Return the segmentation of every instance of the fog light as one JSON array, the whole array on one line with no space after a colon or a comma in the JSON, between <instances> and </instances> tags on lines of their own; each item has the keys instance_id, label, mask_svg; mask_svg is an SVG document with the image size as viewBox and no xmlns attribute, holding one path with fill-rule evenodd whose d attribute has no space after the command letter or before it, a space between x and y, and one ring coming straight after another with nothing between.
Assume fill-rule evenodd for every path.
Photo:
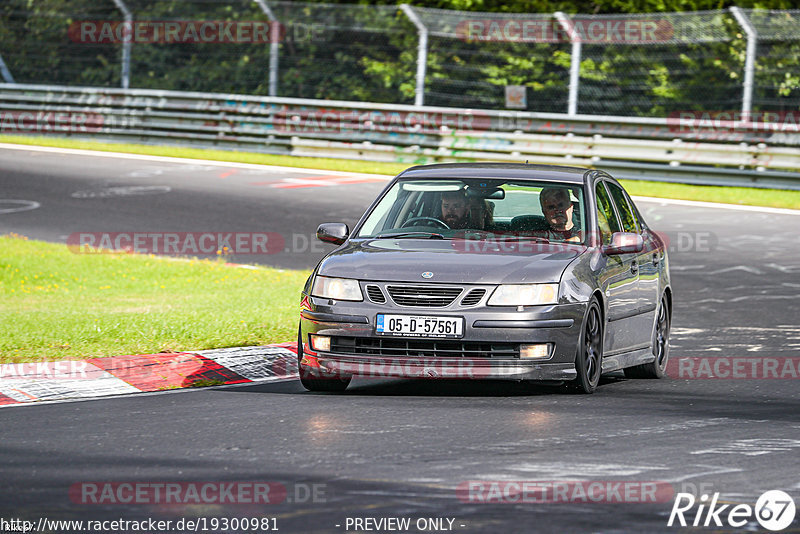
<instances>
[{"instance_id":1,"label":"fog light","mask_svg":"<svg viewBox=\"0 0 800 534\"><path fill-rule=\"evenodd\" d=\"M550 357L550 344L529 344L520 346L520 357L524 359L546 359Z\"/></svg>"},{"instance_id":2,"label":"fog light","mask_svg":"<svg viewBox=\"0 0 800 534\"><path fill-rule=\"evenodd\" d=\"M314 335L310 335L310 338L312 350L319 352L329 352L331 345L331 338L327 336Z\"/></svg>"}]
</instances>

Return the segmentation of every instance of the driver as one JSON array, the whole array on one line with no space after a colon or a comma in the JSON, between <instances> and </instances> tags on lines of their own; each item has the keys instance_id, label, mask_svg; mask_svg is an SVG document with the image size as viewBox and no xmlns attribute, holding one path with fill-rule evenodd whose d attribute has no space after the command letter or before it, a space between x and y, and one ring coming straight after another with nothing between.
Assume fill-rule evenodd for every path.
<instances>
[{"instance_id":1,"label":"driver","mask_svg":"<svg viewBox=\"0 0 800 534\"><path fill-rule=\"evenodd\" d=\"M452 229L462 229L468 227L469 223L468 209L468 205L464 189L457 191L450 191L442 193L441 204L441 219Z\"/></svg>"}]
</instances>

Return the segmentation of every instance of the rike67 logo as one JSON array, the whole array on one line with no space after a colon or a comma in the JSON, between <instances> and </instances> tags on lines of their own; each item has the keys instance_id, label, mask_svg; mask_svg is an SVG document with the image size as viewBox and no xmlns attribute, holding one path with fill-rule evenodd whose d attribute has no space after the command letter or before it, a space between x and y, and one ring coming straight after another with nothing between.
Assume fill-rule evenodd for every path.
<instances>
[{"instance_id":1,"label":"rike67 logo","mask_svg":"<svg viewBox=\"0 0 800 534\"><path fill-rule=\"evenodd\" d=\"M773 490L763 493L758 499L754 507L747 504L720 504L719 499L719 493L714 493L710 501L707 495L702 495L698 502L693 494L687 493L677 493L669 518L667 526L723 527L726 522L728 526L740 528L752 523L754 518L764 528L770 531L782 531L791 525L795 517L795 504L791 496L781 490ZM691 510L698 504L696 511Z\"/></svg>"}]
</instances>

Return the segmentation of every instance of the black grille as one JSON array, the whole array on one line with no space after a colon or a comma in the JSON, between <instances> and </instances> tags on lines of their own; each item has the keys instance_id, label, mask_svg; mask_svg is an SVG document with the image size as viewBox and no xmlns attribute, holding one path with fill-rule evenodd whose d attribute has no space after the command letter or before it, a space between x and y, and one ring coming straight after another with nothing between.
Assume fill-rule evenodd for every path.
<instances>
[{"instance_id":1,"label":"black grille","mask_svg":"<svg viewBox=\"0 0 800 534\"><path fill-rule=\"evenodd\" d=\"M485 294L487 290L483 289L473 289L462 299L461 304L463 306L472 306L478 304Z\"/></svg>"},{"instance_id":2,"label":"black grille","mask_svg":"<svg viewBox=\"0 0 800 534\"><path fill-rule=\"evenodd\" d=\"M456 287L438 287L434 285L426 286L393 286L389 285L387 289L393 300L400 306L427 307L444 307L450 305L461 293L463 289Z\"/></svg>"},{"instance_id":3,"label":"black grille","mask_svg":"<svg viewBox=\"0 0 800 534\"><path fill-rule=\"evenodd\" d=\"M384 295L379 287L375 285L367 285L366 288L369 299L373 302L381 304L385 303L386 299Z\"/></svg>"},{"instance_id":4,"label":"black grille","mask_svg":"<svg viewBox=\"0 0 800 534\"><path fill-rule=\"evenodd\" d=\"M433 340L345 337L332 337L331 344L331 352L340 354L367 355L396 357L465 358L519 359L519 345L510 343L494 343Z\"/></svg>"}]
</instances>

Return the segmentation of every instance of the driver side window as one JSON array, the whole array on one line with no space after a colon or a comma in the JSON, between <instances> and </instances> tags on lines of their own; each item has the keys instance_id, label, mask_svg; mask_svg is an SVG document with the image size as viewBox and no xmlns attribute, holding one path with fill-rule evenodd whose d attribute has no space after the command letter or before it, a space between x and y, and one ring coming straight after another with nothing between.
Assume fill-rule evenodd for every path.
<instances>
[{"instance_id":1,"label":"driver side window","mask_svg":"<svg viewBox=\"0 0 800 534\"><path fill-rule=\"evenodd\" d=\"M603 245L610 244L612 234L620 231L620 227L612 206L610 198L602 181L598 182L595 188L597 203L597 222Z\"/></svg>"},{"instance_id":2,"label":"driver side window","mask_svg":"<svg viewBox=\"0 0 800 534\"><path fill-rule=\"evenodd\" d=\"M394 226L398 228L402 227L410 220L430 215L431 207L433 203L432 195L419 192L412 192L398 216L398 220Z\"/></svg>"},{"instance_id":3,"label":"driver side window","mask_svg":"<svg viewBox=\"0 0 800 534\"><path fill-rule=\"evenodd\" d=\"M624 192L620 187L612 183L606 183L614 200L622 221L622 225L625 232L638 233L639 231L636 219Z\"/></svg>"}]
</instances>

